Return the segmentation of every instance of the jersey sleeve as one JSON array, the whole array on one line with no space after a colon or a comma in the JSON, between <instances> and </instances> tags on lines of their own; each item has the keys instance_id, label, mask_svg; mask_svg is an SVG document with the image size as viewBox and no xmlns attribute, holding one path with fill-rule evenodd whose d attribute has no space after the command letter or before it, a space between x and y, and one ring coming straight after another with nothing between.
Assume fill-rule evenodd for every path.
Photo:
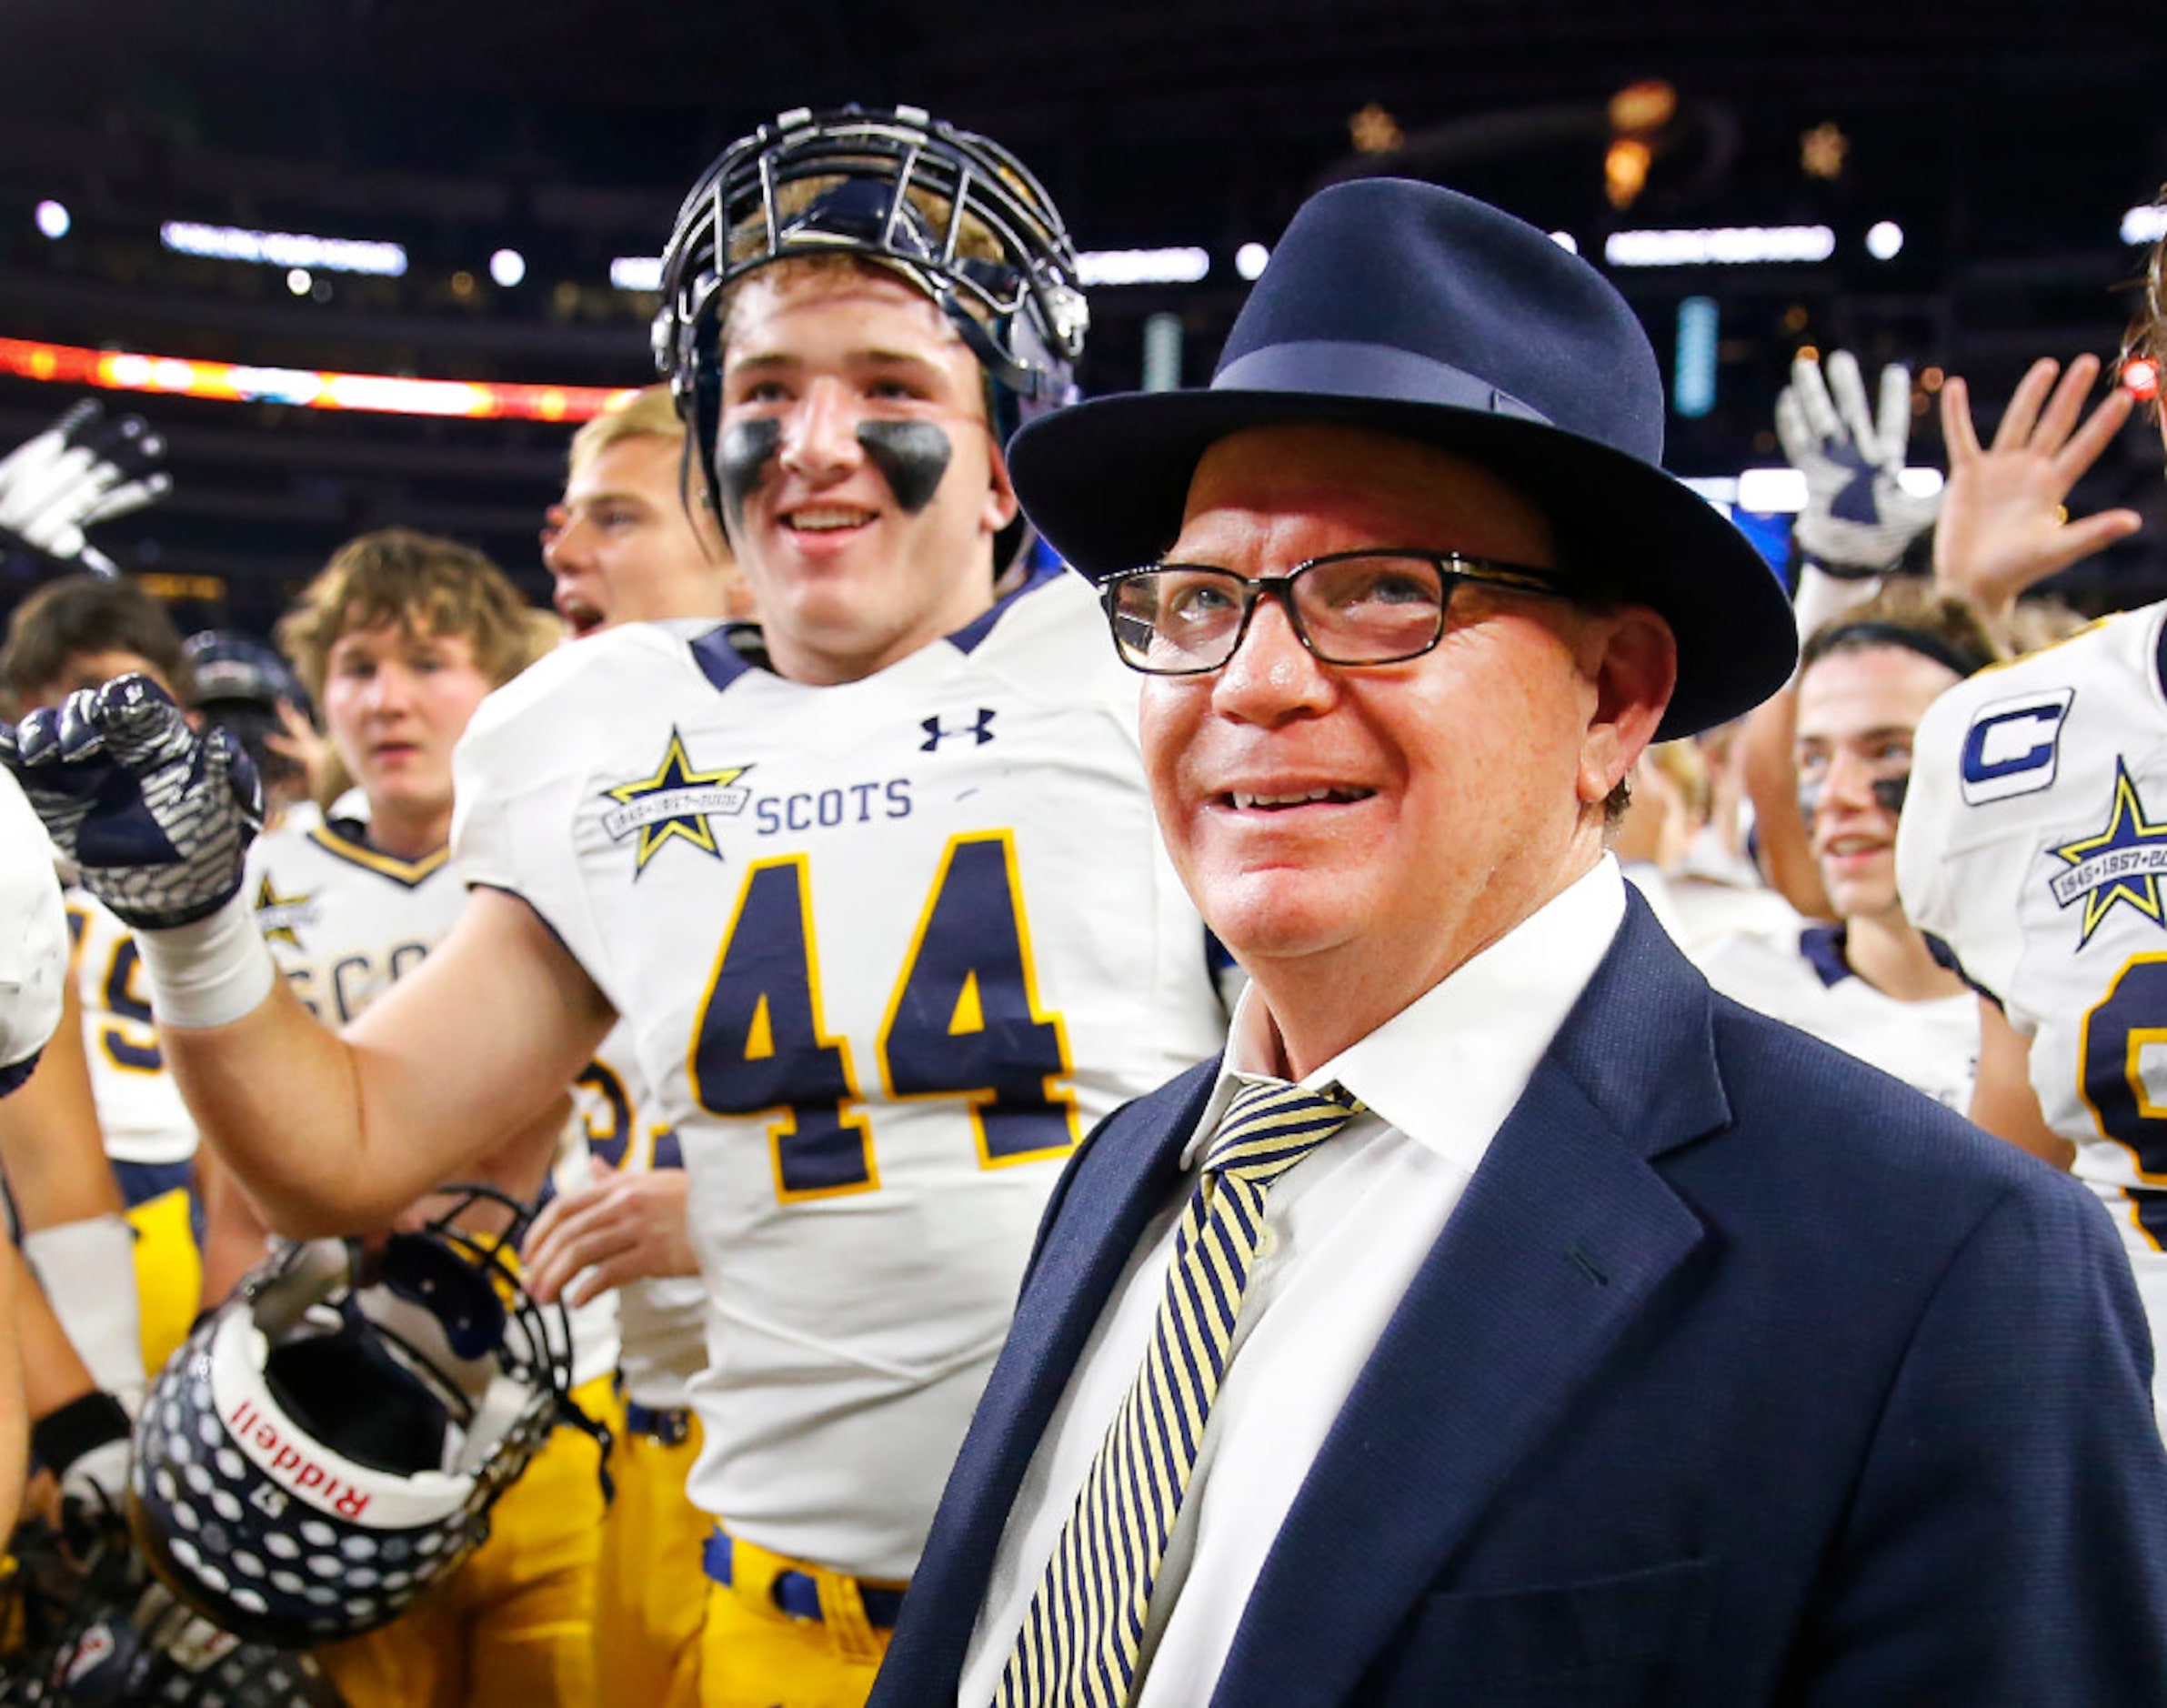
<instances>
[{"instance_id":1,"label":"jersey sleeve","mask_svg":"<svg viewBox=\"0 0 2167 1708\"><path fill-rule=\"evenodd\" d=\"M604 636L547 656L484 701L455 751L452 857L460 879L467 887L499 889L523 899L614 1002L617 999L606 974L606 953L579 872L572 839L588 742L597 724L584 709L597 703L593 652L616 637Z\"/></svg>"}]
</instances>

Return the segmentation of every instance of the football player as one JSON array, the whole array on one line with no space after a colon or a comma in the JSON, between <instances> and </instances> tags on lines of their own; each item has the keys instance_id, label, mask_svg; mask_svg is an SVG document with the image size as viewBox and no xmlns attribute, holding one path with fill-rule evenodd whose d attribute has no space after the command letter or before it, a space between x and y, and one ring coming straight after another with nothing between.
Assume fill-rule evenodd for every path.
<instances>
[{"instance_id":1,"label":"football player","mask_svg":"<svg viewBox=\"0 0 2167 1708\"><path fill-rule=\"evenodd\" d=\"M687 438L667 387L654 385L582 426L571 441L563 499L549 508L541 536L544 561L554 577L552 603L575 639L620 622L750 616L750 598L724 538L702 472L688 461Z\"/></svg>"},{"instance_id":2,"label":"football player","mask_svg":"<svg viewBox=\"0 0 2167 1708\"><path fill-rule=\"evenodd\" d=\"M716 1518L697 1689L709 1708L854 1702L868 1689L941 1486L1004 1332L1032 1231L1066 1156L1102 1113L1219 1046L1225 1026L1199 925L1156 837L1136 744L1136 698L1079 579L1028 564L1001 443L1017 415L1061 402L1086 325L1072 246L1044 191L1007 151L913 110L788 114L728 150L689 196L667 253L658 340L762 619L757 634L629 624L547 658L483 708L460 751L455 849L477 893L439 948L341 1038L316 1028L275 978L236 879L254 797L216 738L199 744L137 683L28 718L0 744L63 844L96 854L92 879L144 925L162 1014L198 1111L254 1192L296 1231L384 1215L490 1150L579 1070L619 1015L683 1150L710 1311L709 1364L691 1384L705 1438L692 1493ZM136 802L119 822L82 802L83 769Z\"/></svg>"},{"instance_id":3,"label":"football player","mask_svg":"<svg viewBox=\"0 0 2167 1708\"><path fill-rule=\"evenodd\" d=\"M65 897L93 1110L84 1107L72 1045L11 1104L0 1105L0 1137L23 1194L26 1253L75 1343L104 1387L132 1404L144 1389L143 1371L158 1367L181 1342L203 1302L195 1124L167 1070L132 931L79 884L71 884ZM164 606L132 581L83 574L45 583L15 608L0 658L0 686L18 708L55 704L72 691L135 671L184 700L194 689L180 637ZM90 1152L73 1139L95 1120L110 1173L68 1160ZM53 1198L29 1183L32 1167L65 1175ZM133 1297L109 1282L132 1270L138 1281Z\"/></svg>"},{"instance_id":4,"label":"football player","mask_svg":"<svg viewBox=\"0 0 2167 1708\"><path fill-rule=\"evenodd\" d=\"M278 637L324 716L338 758L359 790L366 816L267 832L250 848L245 894L292 991L327 1026L346 1026L422 962L466 906L467 893L449 863L453 749L482 698L526 666L537 649L537 618L496 566L472 548L400 528L363 535L340 548L281 621ZM490 1540L434 1594L383 1630L324 1649L325 1666L356 1705L587 1703L595 1700L589 1614L603 1503L592 1442L560 1430L495 1510ZM575 1402L606 1411L616 1351L612 1313L605 1304L573 1326ZM547 1137L512 1145L470 1170L524 1199L536 1195L551 1152ZM238 1194L219 1194L218 1209L239 1209Z\"/></svg>"},{"instance_id":5,"label":"football player","mask_svg":"<svg viewBox=\"0 0 2167 1708\"><path fill-rule=\"evenodd\" d=\"M630 1029L620 1020L575 1087L597 1178L561 1192L542 1211L525 1249L530 1281L555 1291L571 1254L584 1261L567 1298L580 1304L617 1282L622 1416L609 1460L614 1492L603 1527L595 1624L597 1673L627 1701L662 1702L691 1689L706 1580L687 1570L652 1570L655 1561L693 1561L710 1524L687 1493L702 1438L690 1407L689 1381L706 1363L706 1289L691 1268L685 1177L676 1138L646 1086ZM704 629L750 608L667 387L656 385L582 427L571 441L566 492L543 530L544 558L556 578L554 606L577 636L598 632L627 621L692 621ZM614 1238L616 1250L597 1263L596 1246Z\"/></svg>"},{"instance_id":6,"label":"football player","mask_svg":"<svg viewBox=\"0 0 2167 1708\"><path fill-rule=\"evenodd\" d=\"M1795 688L1794 766L1801 814L1822 889L1831 900L1836 923L1729 936L1696 951L1694 959L1717 990L1866 1060L1961 1111L1969 1107L1978 1052L1977 1001L1941 949L1908 920L1898 897L1893 853L1918 721L1938 695L1996 659L1995 648L1975 612L1957 600L1938 598L1915 581L1893 584L1824 625L1806 640Z\"/></svg>"},{"instance_id":7,"label":"football player","mask_svg":"<svg viewBox=\"0 0 2167 1708\"><path fill-rule=\"evenodd\" d=\"M1897 844L1899 881L1910 917L1947 941L1981 992L1981 1055L1971 1115L1981 1125L2076 1172L2113 1207L2159 1349L2167 1343L2167 1098L2156 1040L2167 1000L2167 911L2161 891L2167 858L2167 602L2112 617L2065 641L1970 680L1940 699L1919 728L1913 789ZM1949 381L1942 408L1953 507L1961 483L1992 496L1981 525L1957 544L2009 598L2038 576L2139 526L2127 509L2071 522L2062 505L2072 485L2132 407L2120 386L2077 426L2098 362L2082 356L2057 387L2052 362L2038 363L2016 394L1990 447L1978 443L1961 382ZM2167 264L2155 249L2139 345L2149 355L2167 352ZM2167 1356L2154 1373L2154 1402L2167 1422Z\"/></svg>"}]
</instances>

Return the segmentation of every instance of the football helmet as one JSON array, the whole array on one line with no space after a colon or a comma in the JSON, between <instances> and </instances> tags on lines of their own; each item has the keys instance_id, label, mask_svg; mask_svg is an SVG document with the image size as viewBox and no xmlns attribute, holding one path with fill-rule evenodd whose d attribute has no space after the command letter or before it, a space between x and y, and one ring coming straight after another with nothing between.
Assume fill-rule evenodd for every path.
<instances>
[{"instance_id":1,"label":"football helmet","mask_svg":"<svg viewBox=\"0 0 2167 1708\"><path fill-rule=\"evenodd\" d=\"M713 164L686 198L663 259L660 307L654 325L655 357L697 446L713 491L721 491L714 467L720 403L719 327L727 290L747 274L794 255L841 252L864 256L911 280L941 307L980 362L987 377L989 423L1001 444L1025 421L1068 401L1089 318L1073 246L1052 200L1022 163L998 144L908 106L882 109L851 105L820 112L794 108L734 144ZM998 257L970 254L989 241ZM808 181L820 186L809 192L789 193Z\"/></svg>"},{"instance_id":2,"label":"football helmet","mask_svg":"<svg viewBox=\"0 0 2167 1708\"><path fill-rule=\"evenodd\" d=\"M561 1421L603 1434L569 1400L570 1336L564 1308L538 1306L520 1286L511 1257L530 1217L527 1208L487 1188L456 1187L453 1208L416 1231L395 1233L373 1251L356 1241L320 1239L291 1245L247 1278L226 1303L208 1314L153 1382L136 1422L129 1506L132 1525L153 1568L183 1599L223 1628L267 1642L309 1644L380 1627L486 1539L490 1509ZM510 1226L485 1236L461 1223L488 1202L499 1206Z\"/></svg>"},{"instance_id":3,"label":"football helmet","mask_svg":"<svg viewBox=\"0 0 2167 1708\"><path fill-rule=\"evenodd\" d=\"M175 1708L341 1708L345 1698L306 1653L237 1637L189 1611L147 1572L119 1511L104 1502L70 1502L58 1529L36 1520L25 1522L12 1539L5 1596L6 1647L0 1654L0 1708L99 1703L171 1704Z\"/></svg>"},{"instance_id":4,"label":"football helmet","mask_svg":"<svg viewBox=\"0 0 2167 1708\"><path fill-rule=\"evenodd\" d=\"M305 718L314 717L309 695L285 658L268 643L238 630L204 630L189 636L183 645L195 686L190 705L214 725L226 729L248 754L266 787L298 776L299 765L270 746L270 738L285 733L279 709L281 701L293 705Z\"/></svg>"}]
</instances>

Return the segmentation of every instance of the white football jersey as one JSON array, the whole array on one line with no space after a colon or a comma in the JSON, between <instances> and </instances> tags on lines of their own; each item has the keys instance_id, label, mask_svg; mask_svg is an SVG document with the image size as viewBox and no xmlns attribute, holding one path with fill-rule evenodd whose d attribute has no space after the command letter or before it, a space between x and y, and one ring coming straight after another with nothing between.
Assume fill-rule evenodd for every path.
<instances>
[{"instance_id":1,"label":"white football jersey","mask_svg":"<svg viewBox=\"0 0 2167 1708\"><path fill-rule=\"evenodd\" d=\"M357 1017L399 978L416 968L451 927L465 905L466 887L451 864L447 847L415 861L389 856L368 847L354 823L335 819L315 829L280 829L259 836L249 849L244 886L259 928L295 994L329 1026L342 1027ZM614 1370L617 1350L614 1303L606 1296L571 1313L575 1386ZM560 1181L587 1179L584 1132L576 1120L569 1124L555 1166Z\"/></svg>"},{"instance_id":2,"label":"white football jersey","mask_svg":"<svg viewBox=\"0 0 2167 1708\"><path fill-rule=\"evenodd\" d=\"M634 624L551 655L484 705L458 753L456 848L469 878L526 897L631 1027L640 1064L682 1146L710 1311L709 1364L691 1385L706 1439L690 1492L756 1545L863 1576L907 1579L1006 1326L1043 1201L1071 1147L1105 1112L1219 1047L1225 1032L1199 924L1157 840L1135 734L1137 678L1118 663L1087 586L1059 574L1041 576L969 627L862 681L813 688L747 663L720 628L695 639Z\"/></svg>"},{"instance_id":3,"label":"white football jersey","mask_svg":"<svg viewBox=\"0 0 2167 1708\"><path fill-rule=\"evenodd\" d=\"M1741 934L1722 938L1692 956L1713 987L1739 1002L1786 1022L1900 1079L1960 1113L1969 1109L1977 1068L1979 1032L1977 998L1969 990L1921 1001L1900 1000L1882 992L1854 972L1846 960L1841 927L1819 925L1782 932Z\"/></svg>"},{"instance_id":4,"label":"white football jersey","mask_svg":"<svg viewBox=\"0 0 2167 1708\"><path fill-rule=\"evenodd\" d=\"M617 1290L619 1371L626 1396L637 1404L657 1410L678 1410L689 1404L688 1382L707 1361L707 1288L699 1277L667 1277L637 1280ZM637 1061L631 1029L620 1020L574 1086L577 1116L584 1128L589 1155L615 1169L637 1172L684 1166L675 1133L656 1105Z\"/></svg>"},{"instance_id":5,"label":"white football jersey","mask_svg":"<svg viewBox=\"0 0 2167 1708\"><path fill-rule=\"evenodd\" d=\"M85 890L71 887L64 896L68 927L75 938L75 962L95 1107L108 1158L126 1164L175 1165L192 1160L198 1141L196 1123L165 1063L133 931Z\"/></svg>"},{"instance_id":6,"label":"white football jersey","mask_svg":"<svg viewBox=\"0 0 2167 1708\"><path fill-rule=\"evenodd\" d=\"M2078 1148L2073 1171L2107 1197L2137 1262L2167 1268L2167 1190L2130 1196L2124 1188L2167 1188L2167 656L2162 656L2162 604L2096 624L2061 644L1970 678L1938 698L1920 725L1897 849L1899 883L1909 917L1951 946L1969 978L1998 998L2015 1030L2030 1038L2030 1074L2046 1121Z\"/></svg>"},{"instance_id":7,"label":"white football jersey","mask_svg":"<svg viewBox=\"0 0 2167 1708\"><path fill-rule=\"evenodd\" d=\"M53 843L11 772L0 779L0 1067L12 1067L33 1059L50 1039L60 1018L62 997L70 960L70 932L64 909Z\"/></svg>"}]
</instances>

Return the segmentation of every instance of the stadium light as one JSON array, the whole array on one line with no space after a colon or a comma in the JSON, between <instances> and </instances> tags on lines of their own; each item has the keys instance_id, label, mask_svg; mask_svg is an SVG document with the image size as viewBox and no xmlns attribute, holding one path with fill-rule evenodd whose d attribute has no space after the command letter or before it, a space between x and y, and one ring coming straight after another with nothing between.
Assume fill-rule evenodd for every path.
<instances>
[{"instance_id":1,"label":"stadium light","mask_svg":"<svg viewBox=\"0 0 2167 1708\"><path fill-rule=\"evenodd\" d=\"M1894 221L1881 220L1871 226L1865 236L1864 246L1871 258L1882 261L1893 259L1902 249L1906 238L1902 227Z\"/></svg>"},{"instance_id":2,"label":"stadium light","mask_svg":"<svg viewBox=\"0 0 2167 1708\"><path fill-rule=\"evenodd\" d=\"M1209 252L1199 246L1081 252L1078 256L1078 279L1086 286L1116 286L1160 283L1194 283L1205 278L1209 271Z\"/></svg>"},{"instance_id":3,"label":"stadium light","mask_svg":"<svg viewBox=\"0 0 2167 1708\"><path fill-rule=\"evenodd\" d=\"M1605 242L1605 259L1611 266L1645 267L1818 262L1827 260L1835 249L1833 229L1823 226L1628 230L1612 233Z\"/></svg>"},{"instance_id":4,"label":"stadium light","mask_svg":"<svg viewBox=\"0 0 2167 1708\"><path fill-rule=\"evenodd\" d=\"M490 256L488 266L491 278L501 287L508 289L518 286L526 276L527 264L521 253L509 247L497 249Z\"/></svg>"},{"instance_id":5,"label":"stadium light","mask_svg":"<svg viewBox=\"0 0 2167 1708\"><path fill-rule=\"evenodd\" d=\"M266 232L170 220L160 226L161 245L176 253L266 266L396 277L407 272L407 256L402 246L395 243L326 237L306 234Z\"/></svg>"},{"instance_id":6,"label":"stadium light","mask_svg":"<svg viewBox=\"0 0 2167 1708\"><path fill-rule=\"evenodd\" d=\"M2167 235L2167 206L2154 204L2131 207L2123 215L2120 229L2121 240L2129 245L2152 244Z\"/></svg>"},{"instance_id":7,"label":"stadium light","mask_svg":"<svg viewBox=\"0 0 2167 1708\"><path fill-rule=\"evenodd\" d=\"M1551 241L1570 254L1577 256L1580 253L1580 244L1574 235L1568 230L1559 229L1549 232Z\"/></svg>"},{"instance_id":8,"label":"stadium light","mask_svg":"<svg viewBox=\"0 0 2167 1708\"><path fill-rule=\"evenodd\" d=\"M1235 266L1238 274L1244 281L1253 281L1261 276L1269 261L1269 250L1265 245L1253 241L1241 244L1235 256Z\"/></svg>"},{"instance_id":9,"label":"stadium light","mask_svg":"<svg viewBox=\"0 0 2167 1708\"><path fill-rule=\"evenodd\" d=\"M72 216L65 205L56 200L48 199L38 202L33 213L37 229L45 237L55 241L65 236L72 227Z\"/></svg>"},{"instance_id":10,"label":"stadium light","mask_svg":"<svg viewBox=\"0 0 2167 1708\"><path fill-rule=\"evenodd\" d=\"M612 259L609 269L610 283L616 288L630 292L653 292L660 290L662 261L660 256L619 256Z\"/></svg>"}]
</instances>

